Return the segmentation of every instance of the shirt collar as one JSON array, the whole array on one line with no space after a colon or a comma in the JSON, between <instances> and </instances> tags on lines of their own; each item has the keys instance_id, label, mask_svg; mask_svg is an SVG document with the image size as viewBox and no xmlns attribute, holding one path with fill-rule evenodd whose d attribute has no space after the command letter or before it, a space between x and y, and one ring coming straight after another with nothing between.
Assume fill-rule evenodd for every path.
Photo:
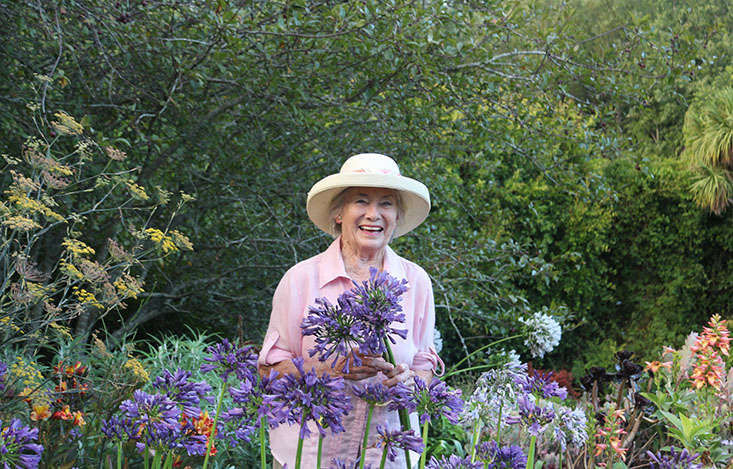
<instances>
[{"instance_id":1,"label":"shirt collar","mask_svg":"<svg viewBox=\"0 0 733 469\"><path fill-rule=\"evenodd\" d=\"M318 272L319 278L319 288L323 288L327 284L340 277L350 279L346 272L344 263L340 248L341 238L337 237L331 244L324 253L320 263ZM399 280L406 278L404 267L399 256L387 245L383 265L385 270L391 275Z\"/></svg>"}]
</instances>

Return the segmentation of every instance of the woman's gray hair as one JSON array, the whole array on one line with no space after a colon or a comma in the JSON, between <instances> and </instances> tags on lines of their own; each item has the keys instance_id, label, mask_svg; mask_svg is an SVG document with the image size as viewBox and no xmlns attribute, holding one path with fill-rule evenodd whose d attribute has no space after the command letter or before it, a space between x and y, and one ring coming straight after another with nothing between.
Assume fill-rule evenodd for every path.
<instances>
[{"instance_id":1,"label":"woman's gray hair","mask_svg":"<svg viewBox=\"0 0 733 469\"><path fill-rule=\"evenodd\" d=\"M329 209L329 223L334 239L341 235L341 223L336 223L336 219L340 214L346 200L346 193L353 187L349 187L338 193L331 201ZM404 217L404 207L402 197L400 191L394 189L395 202L397 209L397 225L399 226Z\"/></svg>"}]
</instances>

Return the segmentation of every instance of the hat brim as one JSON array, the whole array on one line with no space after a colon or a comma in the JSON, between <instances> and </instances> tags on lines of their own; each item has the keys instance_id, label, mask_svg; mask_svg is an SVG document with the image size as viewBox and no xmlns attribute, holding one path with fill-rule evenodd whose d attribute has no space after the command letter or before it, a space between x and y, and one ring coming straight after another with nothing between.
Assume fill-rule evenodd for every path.
<instances>
[{"instance_id":1,"label":"hat brim","mask_svg":"<svg viewBox=\"0 0 733 469\"><path fill-rule=\"evenodd\" d=\"M428 189L425 185L413 179L402 176L367 173L345 174L338 173L326 177L317 182L308 193L307 202L307 212L309 217L318 228L327 233L336 236L332 229L330 217L330 206L333 199L342 191L351 187L371 187L392 189L400 192L404 214L395 230L394 237L404 235L418 226L426 219L431 207Z\"/></svg>"}]
</instances>

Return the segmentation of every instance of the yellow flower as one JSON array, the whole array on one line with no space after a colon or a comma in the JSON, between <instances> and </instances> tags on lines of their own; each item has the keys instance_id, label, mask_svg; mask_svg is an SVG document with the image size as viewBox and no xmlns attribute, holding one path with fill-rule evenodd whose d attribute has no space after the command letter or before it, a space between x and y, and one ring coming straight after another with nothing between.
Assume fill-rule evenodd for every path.
<instances>
[{"instance_id":1,"label":"yellow flower","mask_svg":"<svg viewBox=\"0 0 733 469\"><path fill-rule=\"evenodd\" d=\"M69 238L65 238L61 243L66 249L67 253L71 254L72 257L77 258L95 254L95 250L83 242L78 240Z\"/></svg>"},{"instance_id":2,"label":"yellow flower","mask_svg":"<svg viewBox=\"0 0 733 469\"><path fill-rule=\"evenodd\" d=\"M81 135L83 132L83 126L79 123L71 116L63 111L58 111L53 115L59 120L50 122L57 131L62 134L69 135Z\"/></svg>"},{"instance_id":3,"label":"yellow flower","mask_svg":"<svg viewBox=\"0 0 733 469\"><path fill-rule=\"evenodd\" d=\"M160 230L153 228L149 228L144 231L152 242L153 241L165 254L179 250L174 241L171 237L167 236Z\"/></svg>"},{"instance_id":4,"label":"yellow flower","mask_svg":"<svg viewBox=\"0 0 733 469\"><path fill-rule=\"evenodd\" d=\"M133 198L140 200L145 201L149 200L149 197L145 191L143 187L133 182L128 181L126 183L129 190Z\"/></svg>"},{"instance_id":5,"label":"yellow flower","mask_svg":"<svg viewBox=\"0 0 733 469\"><path fill-rule=\"evenodd\" d=\"M11 216L2 221L2 225L7 226L11 229L20 231L27 232L32 230L41 228L41 225L35 221L29 218L22 216Z\"/></svg>"},{"instance_id":6,"label":"yellow flower","mask_svg":"<svg viewBox=\"0 0 733 469\"><path fill-rule=\"evenodd\" d=\"M130 356L128 360L125 364L124 367L132 371L133 375L143 381L147 382L150 378L148 373L138 359L131 357Z\"/></svg>"},{"instance_id":7,"label":"yellow flower","mask_svg":"<svg viewBox=\"0 0 733 469\"><path fill-rule=\"evenodd\" d=\"M60 270L72 280L82 280L85 276L72 264L61 259L59 266Z\"/></svg>"},{"instance_id":8,"label":"yellow flower","mask_svg":"<svg viewBox=\"0 0 733 469\"><path fill-rule=\"evenodd\" d=\"M84 289L77 287L73 287L73 293L81 304L92 306L102 309L103 305L99 302L94 294Z\"/></svg>"}]
</instances>

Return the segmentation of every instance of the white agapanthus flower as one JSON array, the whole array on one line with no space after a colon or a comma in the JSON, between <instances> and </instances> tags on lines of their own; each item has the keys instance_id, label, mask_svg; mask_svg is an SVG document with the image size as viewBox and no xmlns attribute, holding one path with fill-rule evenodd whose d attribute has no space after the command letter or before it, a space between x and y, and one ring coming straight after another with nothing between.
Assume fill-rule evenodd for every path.
<instances>
[{"instance_id":1,"label":"white agapanthus flower","mask_svg":"<svg viewBox=\"0 0 733 469\"><path fill-rule=\"evenodd\" d=\"M508 362L501 368L495 369L482 373L476 383L476 388L471 396L466 402L462 416L463 423L472 427L477 420L482 420L484 424L491 428L496 428L500 416L503 423L511 408L515 407L518 396L522 393L521 387L516 383L527 374L527 365L516 362Z\"/></svg>"},{"instance_id":2,"label":"white agapanthus flower","mask_svg":"<svg viewBox=\"0 0 733 469\"><path fill-rule=\"evenodd\" d=\"M433 341L436 353L440 354L442 350L443 344L443 340L439 330L436 327L434 330L434 336Z\"/></svg>"},{"instance_id":3,"label":"white agapanthus flower","mask_svg":"<svg viewBox=\"0 0 733 469\"><path fill-rule=\"evenodd\" d=\"M569 447L577 449L583 447L588 438L587 427L587 418L583 410L579 407L574 410L561 404L553 403L553 407L556 417L551 426L555 441L559 444L563 452Z\"/></svg>"},{"instance_id":4,"label":"white agapanthus flower","mask_svg":"<svg viewBox=\"0 0 733 469\"><path fill-rule=\"evenodd\" d=\"M528 335L524 342L533 358L541 358L547 353L553 350L560 342L562 331L560 324L553 318L549 315L541 312L537 312L528 318L520 318L519 321L525 325L528 333Z\"/></svg>"}]
</instances>

